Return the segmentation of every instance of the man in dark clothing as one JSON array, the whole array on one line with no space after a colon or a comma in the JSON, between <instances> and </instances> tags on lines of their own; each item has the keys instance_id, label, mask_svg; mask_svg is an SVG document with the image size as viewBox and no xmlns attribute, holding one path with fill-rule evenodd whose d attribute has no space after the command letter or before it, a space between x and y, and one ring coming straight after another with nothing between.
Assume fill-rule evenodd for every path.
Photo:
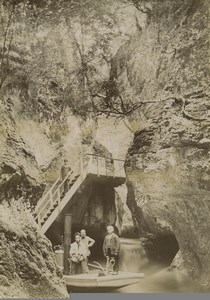
<instances>
[{"instance_id":1,"label":"man in dark clothing","mask_svg":"<svg viewBox=\"0 0 210 300\"><path fill-rule=\"evenodd\" d=\"M103 247L103 251L104 255L107 259L107 265L113 264L113 269L114 273L112 273L117 275L119 270L119 256L120 244L120 240L118 236L114 233L114 227L112 226L108 226L107 229L108 234L106 236L104 240Z\"/></svg>"},{"instance_id":2,"label":"man in dark clothing","mask_svg":"<svg viewBox=\"0 0 210 300\"><path fill-rule=\"evenodd\" d=\"M66 159L64 160L64 164L61 168L61 172L60 176L62 181L63 181L71 170L71 169L68 164L68 160ZM70 179L69 177L65 180L64 185L64 195L68 192L69 188L69 183Z\"/></svg>"}]
</instances>

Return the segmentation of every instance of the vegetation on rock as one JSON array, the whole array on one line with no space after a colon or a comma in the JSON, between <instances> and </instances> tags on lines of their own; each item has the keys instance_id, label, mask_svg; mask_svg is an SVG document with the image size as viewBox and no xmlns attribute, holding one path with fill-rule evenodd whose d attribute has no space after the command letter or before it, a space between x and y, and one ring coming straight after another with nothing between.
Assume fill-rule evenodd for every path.
<instances>
[{"instance_id":1,"label":"vegetation on rock","mask_svg":"<svg viewBox=\"0 0 210 300\"><path fill-rule=\"evenodd\" d=\"M177 240L180 250L174 261L175 265L203 284L209 285L209 216L209 152L210 148L209 135L210 112L209 99L209 63L208 0L119 0L113 1L77 0L0 0L0 132L1 136L0 151L0 194L1 220L7 211L9 218L1 223L1 250L0 274L1 296L13 296L10 286L15 286L18 296L45 296L46 288L49 296L66 295L55 265L51 247L46 239L39 235L30 213L43 192L45 178L52 182L58 174L58 167L67 153L72 164L84 152L94 146L93 150L97 153L105 152L111 157L110 153L94 141L98 117L104 116L123 120L134 135L133 143L128 150L126 166L127 177L137 182L129 184L127 202L140 235L151 243L159 236L173 236ZM19 200L23 206L15 215L19 228L11 225ZM40 286L40 277L45 285ZM52 291L53 284L58 288Z\"/></svg>"}]
</instances>

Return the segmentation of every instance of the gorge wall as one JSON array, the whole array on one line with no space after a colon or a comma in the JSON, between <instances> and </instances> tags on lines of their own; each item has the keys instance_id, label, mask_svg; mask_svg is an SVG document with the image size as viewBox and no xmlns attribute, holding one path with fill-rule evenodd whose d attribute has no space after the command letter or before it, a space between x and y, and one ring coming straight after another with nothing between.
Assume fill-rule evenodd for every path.
<instances>
[{"instance_id":1,"label":"gorge wall","mask_svg":"<svg viewBox=\"0 0 210 300\"><path fill-rule=\"evenodd\" d=\"M138 223L141 236L147 237L151 242L158 237L164 237L175 236L180 249L171 265L180 269L204 285L210 285L209 266L210 258L208 233L210 226L209 216L210 206L209 202L210 190L210 149L209 80L209 34L208 25L209 1L168 1L157 5L146 29L142 29L133 39L119 50L113 68L113 73L121 87L121 94L123 98L133 96L137 102L141 101L140 109L131 115L129 119L135 131L133 142L127 153L126 162L126 169L128 177L131 181L128 185L128 204Z\"/></svg>"},{"instance_id":2,"label":"gorge wall","mask_svg":"<svg viewBox=\"0 0 210 300\"><path fill-rule=\"evenodd\" d=\"M209 162L210 141L209 130L210 116L209 93L209 49L208 18L209 4L207 0L163 1L106 1L86 0L81 8L79 1L56 1L2 1L0 13L3 19L1 31L0 98L0 131L1 137L0 148L1 154L0 163L1 254L0 273L1 297L9 296L58 297L67 295L61 276L57 270L49 241L38 233L37 227L31 216L31 212L44 191L58 177L61 163L67 157L72 166L81 155L93 149L94 142L100 144L115 157L126 158L127 187L116 188L115 203L117 217L116 224L120 230L128 231L135 226L142 241L155 244L154 240L175 237L180 249L172 265L180 269L204 285L209 285L210 248L208 234L209 226L209 195L210 183ZM109 116L113 114L117 118L118 126ZM118 88L117 94L113 93L113 82ZM42 275L44 286L39 284ZM14 242L18 249L14 253ZM17 252L23 259L19 261ZM33 274L36 281L30 280ZM115 100L110 103L109 97Z\"/></svg>"},{"instance_id":3,"label":"gorge wall","mask_svg":"<svg viewBox=\"0 0 210 300\"><path fill-rule=\"evenodd\" d=\"M37 226L32 216L35 205L45 191L59 177L60 167L64 158L68 158L69 163L72 167L82 154L93 151L93 145L98 141L99 146L104 131L96 128L103 128L103 124L108 122L102 117L100 124L93 112L89 112L89 96L86 90L80 87L87 84L84 75L84 66L81 62L79 51L81 44L81 30L78 20L81 11L76 1L71 8L67 2L47 1L0 1L1 30L0 39L1 43L0 82L0 139L0 198L1 218L0 273L0 297L64 297L68 295L60 272L56 266L51 243L45 237L40 234ZM126 11L124 7L121 11L121 2L117 1L112 6L108 0L104 8L109 13L108 21L102 18L100 5L95 1L87 1L90 17L96 16L95 23L83 24L86 28L86 54L89 59L96 50L95 60L91 63L92 67L98 66L100 72L93 77L91 84L96 85L99 78L109 76L109 59L118 48L136 28L131 26L135 23L135 8L131 8L131 17L132 21L128 28L124 26ZM101 146L116 149L114 155L125 157L127 147L130 143L130 132L124 147L113 148L113 141L127 139L126 133L119 137L118 130L111 121L108 131L114 132L112 136ZM112 33L115 23L113 19L113 12L119 9L116 30ZM99 40L104 46L103 51L95 48ZM71 14L73 22L69 21L65 11ZM103 40L104 30L107 34L107 39ZM89 45L91 38L94 42Z\"/></svg>"}]
</instances>

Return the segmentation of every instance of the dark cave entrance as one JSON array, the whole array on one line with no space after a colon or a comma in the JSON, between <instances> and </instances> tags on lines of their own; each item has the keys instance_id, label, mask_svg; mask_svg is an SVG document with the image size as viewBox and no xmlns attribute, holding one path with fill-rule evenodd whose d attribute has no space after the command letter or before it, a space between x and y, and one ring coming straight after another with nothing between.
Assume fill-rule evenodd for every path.
<instances>
[{"instance_id":1,"label":"dark cave entrance","mask_svg":"<svg viewBox=\"0 0 210 300\"><path fill-rule=\"evenodd\" d=\"M148 246L146 246L148 254L150 261L154 262L155 263L160 263L160 264L165 266L169 266L173 260L179 250L179 245L176 238L173 234L168 234L164 235L161 235L151 239Z\"/></svg>"},{"instance_id":2,"label":"dark cave entrance","mask_svg":"<svg viewBox=\"0 0 210 300\"><path fill-rule=\"evenodd\" d=\"M106 225L115 225L117 216L116 209L114 183L112 180L106 180L106 178L95 178L89 177L78 192L76 193L71 202L61 213L46 233L46 235L52 243L54 250L56 245L62 245L63 241L64 223L64 217L65 213L72 213L73 217L72 230L72 243L74 240L74 233L82 229L86 229L87 235L93 238L96 242L94 246L91 250L91 260L102 261L104 260L103 253L103 241L106 234ZM179 250L178 242L173 234L163 234L147 238L147 242L143 246L146 251L146 254L148 258L148 264L160 264L165 266L169 266ZM132 254L133 259L138 266L140 259L137 252ZM127 240L134 238L138 243L138 239L131 236L126 236ZM117 234L118 229L115 226ZM126 254L129 255L129 250Z\"/></svg>"},{"instance_id":3,"label":"dark cave entrance","mask_svg":"<svg viewBox=\"0 0 210 300\"><path fill-rule=\"evenodd\" d=\"M110 178L94 177L88 177L83 185L73 197L70 204L68 204L45 234L51 242L54 249L58 245L62 245L64 232L64 217L65 213L71 213L73 216L71 241L74 242L74 233L82 229L86 229L87 235L93 238L96 242L94 246L91 250L91 259L101 259L103 255L102 247L104 238L106 234L106 227L109 225L115 225L117 216L116 217L115 194L114 186L120 185Z\"/></svg>"}]
</instances>

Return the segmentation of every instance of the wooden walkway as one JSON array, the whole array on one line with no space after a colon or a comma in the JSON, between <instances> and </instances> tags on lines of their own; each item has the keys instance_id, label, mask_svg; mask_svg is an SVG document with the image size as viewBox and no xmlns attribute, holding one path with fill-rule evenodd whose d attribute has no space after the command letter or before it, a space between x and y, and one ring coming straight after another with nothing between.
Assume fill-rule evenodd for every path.
<instances>
[{"instance_id":1,"label":"wooden walkway","mask_svg":"<svg viewBox=\"0 0 210 300\"><path fill-rule=\"evenodd\" d=\"M110 181L116 186L122 185L125 181L124 160L118 159L114 159L98 155L90 154L86 154L82 159L76 162L72 169L63 181L60 181L60 177L57 179L47 193L39 200L35 209L36 219L42 233L45 233L55 220L71 199L88 176L102 180ZM68 192L64 196L63 194L65 181L68 179L70 183Z\"/></svg>"}]
</instances>

